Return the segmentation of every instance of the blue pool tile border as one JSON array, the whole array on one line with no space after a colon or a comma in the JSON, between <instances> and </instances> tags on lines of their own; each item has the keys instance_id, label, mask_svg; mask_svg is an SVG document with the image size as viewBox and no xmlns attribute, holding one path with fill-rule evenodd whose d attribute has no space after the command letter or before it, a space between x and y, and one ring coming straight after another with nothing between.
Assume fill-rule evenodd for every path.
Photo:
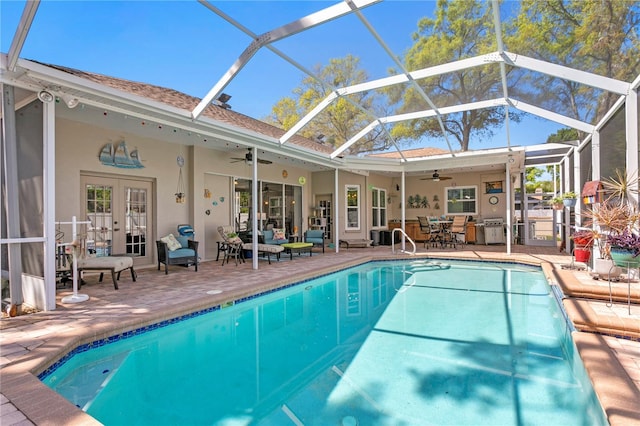
<instances>
[{"instance_id":1,"label":"blue pool tile border","mask_svg":"<svg viewBox=\"0 0 640 426\"><path fill-rule=\"evenodd\" d=\"M422 257L418 259L379 259L371 260L355 265L351 265L324 273L292 283L270 289L248 296L243 297L226 303L222 305L217 305L156 323L151 324L132 330L124 332L77 346L39 374L37 376L40 381L45 379L74 356L79 353L85 352L91 349L117 342L164 327L222 309L225 306L231 306L250 301L256 298L271 294L280 291L323 277L348 269L372 263L386 262L405 263L410 263L416 260L451 261L475 263L485 263L528 266L541 271L541 267L516 261L491 261L475 259L440 258ZM566 319L566 314L562 308L564 314Z\"/></svg>"},{"instance_id":2,"label":"blue pool tile border","mask_svg":"<svg viewBox=\"0 0 640 426\"><path fill-rule=\"evenodd\" d=\"M161 328L222 309L220 305L216 305L211 307L158 322L110 336L77 346L54 363L42 372L37 375L38 379L43 380L47 378L53 372L64 364L75 355L92 349L123 340Z\"/></svg>"},{"instance_id":3,"label":"blue pool tile border","mask_svg":"<svg viewBox=\"0 0 640 426\"><path fill-rule=\"evenodd\" d=\"M156 323L93 341L89 343L80 345L71 350L37 376L40 381L45 379L64 364L75 355L92 349L123 340L151 331L177 323L222 309L223 306L231 306L250 301L256 298L284 290L327 275L349 268L354 266L348 267L325 273L293 283L267 290L231 301L227 302L222 305L217 305Z\"/></svg>"}]
</instances>

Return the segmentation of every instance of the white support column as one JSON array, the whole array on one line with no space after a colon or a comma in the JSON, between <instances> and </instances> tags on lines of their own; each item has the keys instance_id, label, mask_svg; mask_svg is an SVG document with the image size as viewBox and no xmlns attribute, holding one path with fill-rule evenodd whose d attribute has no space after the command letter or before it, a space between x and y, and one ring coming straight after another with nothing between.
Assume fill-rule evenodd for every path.
<instances>
[{"instance_id":1,"label":"white support column","mask_svg":"<svg viewBox=\"0 0 640 426\"><path fill-rule=\"evenodd\" d=\"M573 168L574 176L573 180L574 182L574 188L571 189L578 195L577 201L574 210L576 220L575 223L576 226L582 226L581 215L581 200L582 196L581 194L582 188L584 184L581 180L581 158L580 154L577 150L573 150L572 155L574 159L574 164Z\"/></svg>"},{"instance_id":2,"label":"white support column","mask_svg":"<svg viewBox=\"0 0 640 426\"><path fill-rule=\"evenodd\" d=\"M258 170L257 166L258 162L257 152L257 148L253 146L252 153L252 209L253 213L252 218L252 269L257 270L258 268L258 242L259 238L258 231L258 197L259 193L258 186Z\"/></svg>"},{"instance_id":3,"label":"white support column","mask_svg":"<svg viewBox=\"0 0 640 426\"><path fill-rule=\"evenodd\" d=\"M640 150L640 136L638 118L638 93L637 89L631 89L626 97L625 108L626 138L626 169L629 176L636 176L632 185L629 191L635 199L638 204L638 180L640 171L638 158Z\"/></svg>"},{"instance_id":4,"label":"white support column","mask_svg":"<svg viewBox=\"0 0 640 426\"><path fill-rule=\"evenodd\" d=\"M506 216L507 224L506 222L507 230L507 254L510 255L512 248L512 236L513 232L512 225L512 217L513 215L511 207L512 205L512 196L511 171L510 167L513 160L511 156L506 163L506 170L505 174L506 188L505 186L506 194Z\"/></svg>"},{"instance_id":5,"label":"white support column","mask_svg":"<svg viewBox=\"0 0 640 426\"><path fill-rule=\"evenodd\" d=\"M45 292L44 296L45 310L54 310L56 306L56 262L55 255L56 251L55 208L55 201L56 197L55 186L55 149L56 145L55 132L55 102L45 104L43 115L43 162L44 166L43 175L44 186L45 190L43 195L44 211L44 228L43 232L45 237L44 254L44 278Z\"/></svg>"},{"instance_id":6,"label":"white support column","mask_svg":"<svg viewBox=\"0 0 640 426\"><path fill-rule=\"evenodd\" d=\"M566 192L572 189L570 185L572 171L570 168L570 162L567 158L563 163L563 173L562 192ZM564 220L563 218L564 223L565 235L568 237L570 234L570 208L565 207L563 210ZM570 245L567 240L567 244L565 244L565 252L571 253Z\"/></svg>"},{"instance_id":7,"label":"white support column","mask_svg":"<svg viewBox=\"0 0 640 426\"><path fill-rule=\"evenodd\" d=\"M4 208L7 213L7 239L20 239L20 211L18 201L19 197L18 182L17 137L15 117L15 99L13 86L2 85L3 138L4 142L4 160L3 169L5 177L6 191L4 200L5 204ZM18 306L24 302L22 287L22 264L20 243L8 243L8 252L10 293L10 304Z\"/></svg>"},{"instance_id":8,"label":"white support column","mask_svg":"<svg viewBox=\"0 0 640 426\"><path fill-rule=\"evenodd\" d=\"M591 142L592 176L592 180L600 180L601 176L601 166L600 143L600 130L596 129L592 134Z\"/></svg>"},{"instance_id":9,"label":"white support column","mask_svg":"<svg viewBox=\"0 0 640 426\"><path fill-rule=\"evenodd\" d=\"M333 237L335 248L335 252L338 253L339 251L339 222L338 218L339 210L339 199L338 195L339 185L339 170L336 168L334 172L334 201L333 205L334 209L333 220L333 227L334 233Z\"/></svg>"},{"instance_id":10,"label":"white support column","mask_svg":"<svg viewBox=\"0 0 640 426\"><path fill-rule=\"evenodd\" d=\"M406 226L406 208L404 200L405 200L405 179L406 177L404 169L401 176L401 198L400 202L401 206L401 226L404 232ZM401 247L404 252L405 248L405 240L403 234L402 239L402 245Z\"/></svg>"}]
</instances>

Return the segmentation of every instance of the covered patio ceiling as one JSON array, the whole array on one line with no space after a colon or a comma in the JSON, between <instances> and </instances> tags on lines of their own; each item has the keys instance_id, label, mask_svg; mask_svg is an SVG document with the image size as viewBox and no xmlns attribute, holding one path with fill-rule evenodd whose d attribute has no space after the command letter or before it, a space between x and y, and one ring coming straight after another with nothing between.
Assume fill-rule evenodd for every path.
<instances>
[{"instance_id":1,"label":"covered patio ceiling","mask_svg":"<svg viewBox=\"0 0 640 426\"><path fill-rule=\"evenodd\" d=\"M544 88L535 88L535 93L518 86L523 74L543 75L612 93L620 97L617 106L637 84L612 79L581 70L550 63L508 51L503 41L504 30L501 18L506 6L496 1L490 1L491 12L487 26L492 28L497 49L451 62L418 69L407 69L402 60L402 53L392 41L391 32L404 31L409 35L415 28L400 28L395 25L396 14L390 12L399 2L371 0L349 0L318 9L285 24L277 25L278 16L268 18L267 30L253 29L222 9L233 10L230 3L219 3L220 7L211 2L200 0L200 4L215 16L250 38L236 58L227 61L225 69L216 80L213 74L209 89L196 106L188 110L125 94L54 72L39 63L19 59L40 5L39 1L27 2L9 51L2 64L3 80L26 90L25 99L33 97L33 93L56 84L57 94L74 96L90 108L106 108L147 118L163 124L200 131L202 135L213 134L226 136L235 143L219 144L214 148L232 151L255 146L262 150L262 155L276 162L290 161L305 164L311 169L322 170L333 168L378 171L382 173L417 175L427 174L434 170L490 170L498 165L513 162L513 169L521 169L526 166L556 163L575 147L568 145L524 148L510 137L513 124L509 122L509 112L515 110L590 134L596 128L599 117L593 116L589 122L569 117L568 111L552 111L543 106ZM203 115L205 109L217 104L222 93L237 86L254 84L241 76L255 63L254 70L261 67L261 57L265 51L277 56L283 64L297 73L316 79L328 94L315 108L279 137L265 136L235 129ZM322 26L345 33L345 40L361 37L366 39L367 52L352 52L369 59L369 49L378 51L376 59L385 58L384 75L380 72L368 81L343 87L334 87L317 78L312 66L319 59L309 55L299 59L287 54L294 44L312 46L318 42L317 32ZM299 131L326 112L326 107L342 98L370 116L369 123L339 146L318 151L305 149L290 142ZM461 153L444 130L442 120L446 115L479 109L497 107L505 109L504 138L501 149L473 149ZM419 85L420 79L472 69L478 67L490 67L498 70L485 99L461 99L457 105L439 105ZM400 121L435 118L440 124L447 154L408 159L390 132L391 127ZM390 114L382 115L357 102L357 94L395 87L401 90L414 89L423 100L410 112L394 113L394 106L389 106ZM358 145L367 134L375 129L384 133L397 154L397 158L383 158L349 154L350 148ZM402 6L413 8L415 21L426 13L425 2L407 2ZM516 79L508 71L514 69L521 71ZM193 139L175 143L194 144ZM430 140L420 140L419 144L429 144ZM313 7L324 6L324 3L314 3ZM224 57L216 62L224 65Z\"/></svg>"}]
</instances>

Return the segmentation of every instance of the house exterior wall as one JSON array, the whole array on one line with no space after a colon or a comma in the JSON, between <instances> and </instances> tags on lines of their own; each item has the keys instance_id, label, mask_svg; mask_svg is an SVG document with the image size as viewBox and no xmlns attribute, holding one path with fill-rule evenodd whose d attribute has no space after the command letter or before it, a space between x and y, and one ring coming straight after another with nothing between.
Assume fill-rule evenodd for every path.
<instances>
[{"instance_id":1,"label":"house exterior wall","mask_svg":"<svg viewBox=\"0 0 640 426\"><path fill-rule=\"evenodd\" d=\"M232 207L232 187L233 177L252 179L252 167L241 162L232 162L231 157L240 156L237 152L224 152L203 147L183 146L157 139L146 138L136 134L126 133L116 128L107 128L59 117L56 127L56 221L68 221L74 214L80 221L83 210L80 176L85 173L115 177L129 177L151 179L155 182L154 206L156 235L148 235L150 243L161 236L176 232L176 224L189 223L193 225L200 244L200 254L204 260L215 259L218 237L217 226L233 224ZM106 143L115 143L125 140L129 149L136 147L141 156L144 169L125 169L103 165L98 158L101 150ZM304 177L308 183L313 179L311 173L304 169L276 164L265 165L258 163L258 180L297 186L299 177ZM180 154L186 159L182 170L187 202L182 204L175 202L179 169L176 160ZM303 187L303 204L309 204L311 185ZM204 189L209 189L212 198L205 198ZM308 212L303 209L303 224L307 221ZM218 206L212 206L214 200L218 200ZM156 253L153 244L148 248ZM281 172L287 169L287 178ZM220 202L220 197L224 197L225 202ZM210 215L205 214L210 209Z\"/></svg>"},{"instance_id":2,"label":"house exterior wall","mask_svg":"<svg viewBox=\"0 0 640 426\"><path fill-rule=\"evenodd\" d=\"M396 184L401 185L399 178L394 178L391 183L390 190L392 208L389 213L389 219L400 221L402 212L400 206L404 203L406 220L417 220L417 216L438 216L445 215L446 201L446 188L453 187L477 186L477 202L478 214L472 215L476 221L486 218L502 217L506 221L506 192L505 173L484 173L444 174L453 178L436 182L429 180L423 180L419 177L405 177L405 199L401 200L401 191L396 190ZM429 203L427 207L412 208L408 206L408 198L417 196L427 197ZM485 186L486 182L502 181L503 185L503 192L487 194ZM489 199L492 195L498 197L498 203L494 205L489 204Z\"/></svg>"},{"instance_id":3,"label":"house exterior wall","mask_svg":"<svg viewBox=\"0 0 640 426\"><path fill-rule=\"evenodd\" d=\"M207 259L215 259L217 252L217 241L222 241L216 227L234 224L233 209L233 178L252 179L253 167L242 162L235 162L230 158L243 156L247 149L240 148L238 152L224 152L203 147L193 147L193 162L194 166L193 181L194 194L192 195L194 210L189 223L193 223L195 231L204 230L203 234L201 254ZM258 163L258 180L265 182L298 186L302 186L303 205L307 205L310 198L310 184L300 185L299 178L304 177L306 182L310 182L312 178L311 172L297 167L285 166L281 164L264 164ZM307 223L308 212L302 208L303 223ZM210 190L212 199L204 198L205 189ZM224 197L225 201L221 202L219 197ZM206 214L206 210L210 210L210 215ZM214 200L218 205L213 205Z\"/></svg>"}]
</instances>

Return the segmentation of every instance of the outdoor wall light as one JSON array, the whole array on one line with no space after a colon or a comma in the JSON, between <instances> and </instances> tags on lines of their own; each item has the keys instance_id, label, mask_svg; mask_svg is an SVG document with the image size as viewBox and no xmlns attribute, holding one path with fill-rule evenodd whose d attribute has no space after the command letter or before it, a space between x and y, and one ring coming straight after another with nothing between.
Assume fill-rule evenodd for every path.
<instances>
[{"instance_id":1,"label":"outdoor wall light","mask_svg":"<svg viewBox=\"0 0 640 426\"><path fill-rule=\"evenodd\" d=\"M79 103L78 99L69 95L61 95L60 98L64 101L68 108L72 109L76 107Z\"/></svg>"},{"instance_id":2,"label":"outdoor wall light","mask_svg":"<svg viewBox=\"0 0 640 426\"><path fill-rule=\"evenodd\" d=\"M53 101L54 100L54 96L49 92L45 90L41 90L38 94L38 98L41 102L45 103L49 103Z\"/></svg>"},{"instance_id":3,"label":"outdoor wall light","mask_svg":"<svg viewBox=\"0 0 640 426\"><path fill-rule=\"evenodd\" d=\"M231 96L225 93L221 93L216 100L217 101L217 105L223 108L224 109L231 109L231 106L227 103L231 98Z\"/></svg>"},{"instance_id":4,"label":"outdoor wall light","mask_svg":"<svg viewBox=\"0 0 640 426\"><path fill-rule=\"evenodd\" d=\"M217 100L221 102L221 103L225 103L229 101L231 98L231 96L225 93L221 93L218 97Z\"/></svg>"}]
</instances>

